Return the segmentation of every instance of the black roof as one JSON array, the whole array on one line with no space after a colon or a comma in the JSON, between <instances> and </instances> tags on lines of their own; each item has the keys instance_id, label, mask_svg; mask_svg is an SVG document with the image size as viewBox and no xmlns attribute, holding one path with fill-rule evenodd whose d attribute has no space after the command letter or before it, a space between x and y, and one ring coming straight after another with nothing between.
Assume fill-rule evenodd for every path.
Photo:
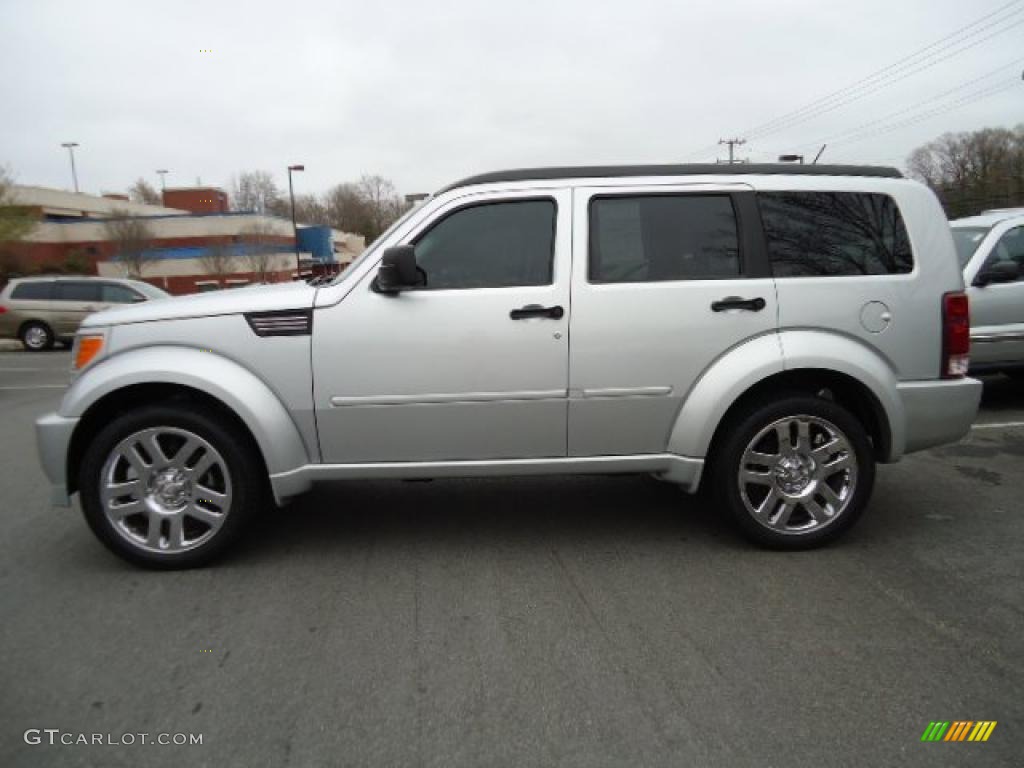
<instances>
[{"instance_id":1,"label":"black roof","mask_svg":"<svg viewBox=\"0 0 1024 768\"><path fill-rule=\"evenodd\" d=\"M853 176L887 178L903 178L902 173L895 168L882 166L783 164L680 164L556 167L519 169L492 172L469 177L444 187L439 193L471 185L498 182L571 178L713 175L802 175L825 176Z\"/></svg>"}]
</instances>

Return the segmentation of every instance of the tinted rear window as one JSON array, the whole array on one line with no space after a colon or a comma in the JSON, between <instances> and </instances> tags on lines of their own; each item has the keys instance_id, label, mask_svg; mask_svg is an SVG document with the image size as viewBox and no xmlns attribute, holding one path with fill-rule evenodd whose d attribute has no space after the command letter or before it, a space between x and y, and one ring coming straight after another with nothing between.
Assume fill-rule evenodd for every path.
<instances>
[{"instance_id":1,"label":"tinted rear window","mask_svg":"<svg viewBox=\"0 0 1024 768\"><path fill-rule=\"evenodd\" d=\"M596 283L640 282L737 278L740 272L739 245L736 216L729 195L652 195L648 196L597 198L591 203L589 280Z\"/></svg>"},{"instance_id":2,"label":"tinted rear window","mask_svg":"<svg viewBox=\"0 0 1024 768\"><path fill-rule=\"evenodd\" d=\"M876 193L824 192L787 192L757 193L773 272L776 277L829 276L854 276L909 273L913 267L913 258L905 225L895 201L887 195Z\"/></svg>"},{"instance_id":3,"label":"tinted rear window","mask_svg":"<svg viewBox=\"0 0 1024 768\"><path fill-rule=\"evenodd\" d=\"M52 283L43 281L34 281L16 284L11 294L11 299L32 300L45 300L50 299L51 293Z\"/></svg>"},{"instance_id":4,"label":"tinted rear window","mask_svg":"<svg viewBox=\"0 0 1024 768\"><path fill-rule=\"evenodd\" d=\"M55 300L70 301L100 301L100 284L96 283L82 282L57 282L54 294Z\"/></svg>"}]
</instances>

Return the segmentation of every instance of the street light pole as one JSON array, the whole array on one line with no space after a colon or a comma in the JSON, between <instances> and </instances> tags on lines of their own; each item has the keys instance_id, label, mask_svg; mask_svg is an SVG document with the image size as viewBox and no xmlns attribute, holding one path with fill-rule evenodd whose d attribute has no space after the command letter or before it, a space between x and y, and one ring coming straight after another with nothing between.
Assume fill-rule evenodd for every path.
<instances>
[{"instance_id":1,"label":"street light pole","mask_svg":"<svg viewBox=\"0 0 1024 768\"><path fill-rule=\"evenodd\" d=\"M78 193L79 189L75 164L74 155L74 148L79 146L79 144L75 142L66 142L61 144L62 147L67 148L69 152L74 186L74 191Z\"/></svg>"},{"instance_id":2,"label":"street light pole","mask_svg":"<svg viewBox=\"0 0 1024 768\"><path fill-rule=\"evenodd\" d=\"M298 164L288 166L289 189L291 208L291 214L293 226L293 234L296 262L296 277L301 280L301 266L298 239L297 236L297 229L294 194L292 176L293 171L304 171L304 165Z\"/></svg>"},{"instance_id":3,"label":"street light pole","mask_svg":"<svg viewBox=\"0 0 1024 768\"><path fill-rule=\"evenodd\" d=\"M166 191L165 177L169 170L163 169L159 169L155 171L160 177L161 181L161 191L164 192Z\"/></svg>"}]
</instances>

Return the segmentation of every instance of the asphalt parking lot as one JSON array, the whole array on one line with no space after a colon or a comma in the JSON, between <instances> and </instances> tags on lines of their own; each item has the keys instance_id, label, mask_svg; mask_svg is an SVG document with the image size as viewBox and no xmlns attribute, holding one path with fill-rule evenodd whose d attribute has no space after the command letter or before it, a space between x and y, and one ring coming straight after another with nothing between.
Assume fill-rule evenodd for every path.
<instances>
[{"instance_id":1,"label":"asphalt parking lot","mask_svg":"<svg viewBox=\"0 0 1024 768\"><path fill-rule=\"evenodd\" d=\"M67 378L68 353L0 353L0 669L0 766L185 765L654 766L1019 765L1024 749L1024 385L992 376L977 427L965 441L881 468L873 502L860 524L837 547L786 555L756 550L737 540L712 508L644 478L612 477L339 484L323 488L262 520L234 557L212 569L150 574L110 556L91 536L77 511L52 509L35 454L32 420L57 405ZM33 727L77 734L201 733L202 745L30 745L22 735ZM921 743L922 731L934 720L997 720L988 743Z\"/></svg>"}]
</instances>

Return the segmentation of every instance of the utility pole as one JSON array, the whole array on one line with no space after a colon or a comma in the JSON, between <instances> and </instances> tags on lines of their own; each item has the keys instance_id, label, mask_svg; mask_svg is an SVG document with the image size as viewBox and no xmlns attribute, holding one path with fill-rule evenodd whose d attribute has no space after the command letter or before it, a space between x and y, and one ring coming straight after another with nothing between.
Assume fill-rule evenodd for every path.
<instances>
[{"instance_id":1,"label":"utility pole","mask_svg":"<svg viewBox=\"0 0 1024 768\"><path fill-rule=\"evenodd\" d=\"M168 172L168 169L159 169L155 172L160 176L161 182L161 190L166 191L165 177Z\"/></svg>"},{"instance_id":2,"label":"utility pole","mask_svg":"<svg viewBox=\"0 0 1024 768\"><path fill-rule=\"evenodd\" d=\"M298 239L293 186L292 175L293 171L304 171L304 164L288 165L289 190L291 205L291 214L293 226L293 233L296 263L296 278L301 281L301 263Z\"/></svg>"},{"instance_id":3,"label":"utility pole","mask_svg":"<svg viewBox=\"0 0 1024 768\"><path fill-rule=\"evenodd\" d=\"M729 149L729 164L737 163L734 152L736 146L740 146L746 144L746 139L733 138L731 139L720 139L718 143L720 145L728 145Z\"/></svg>"},{"instance_id":4,"label":"utility pole","mask_svg":"<svg viewBox=\"0 0 1024 768\"><path fill-rule=\"evenodd\" d=\"M62 147L68 149L70 157L74 188L74 192L78 193L79 189L74 157L74 148L79 146L79 144L75 142L66 142L61 144Z\"/></svg>"}]
</instances>

